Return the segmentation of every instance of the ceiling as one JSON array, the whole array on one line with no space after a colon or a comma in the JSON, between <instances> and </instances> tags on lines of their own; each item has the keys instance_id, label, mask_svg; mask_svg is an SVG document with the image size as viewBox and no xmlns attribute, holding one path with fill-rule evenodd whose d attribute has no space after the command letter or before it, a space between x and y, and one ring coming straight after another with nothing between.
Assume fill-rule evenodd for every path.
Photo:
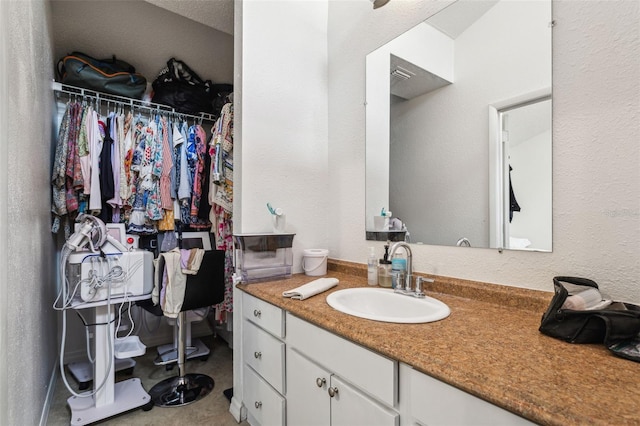
<instances>
[{"instance_id":1,"label":"ceiling","mask_svg":"<svg viewBox=\"0 0 640 426\"><path fill-rule=\"evenodd\" d=\"M476 0L472 1L458 1L448 6L426 20L427 23L447 35L454 40L485 13L496 4L499 0Z\"/></svg>"},{"instance_id":2,"label":"ceiling","mask_svg":"<svg viewBox=\"0 0 640 426\"><path fill-rule=\"evenodd\" d=\"M162 8L228 34L233 35L234 9L234 0L145 0L146 2Z\"/></svg>"}]
</instances>

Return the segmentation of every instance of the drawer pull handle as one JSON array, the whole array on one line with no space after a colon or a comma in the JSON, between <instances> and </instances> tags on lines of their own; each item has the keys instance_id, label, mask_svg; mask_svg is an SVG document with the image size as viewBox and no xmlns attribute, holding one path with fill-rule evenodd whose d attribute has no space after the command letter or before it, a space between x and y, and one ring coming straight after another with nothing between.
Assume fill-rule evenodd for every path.
<instances>
[{"instance_id":1,"label":"drawer pull handle","mask_svg":"<svg viewBox=\"0 0 640 426\"><path fill-rule=\"evenodd\" d=\"M316 385L319 387L323 387L324 384L326 384L326 379L324 378L317 378L316 381Z\"/></svg>"},{"instance_id":2,"label":"drawer pull handle","mask_svg":"<svg viewBox=\"0 0 640 426\"><path fill-rule=\"evenodd\" d=\"M254 317L260 317L261 315L261 311L257 309L256 309L253 311Z\"/></svg>"},{"instance_id":3,"label":"drawer pull handle","mask_svg":"<svg viewBox=\"0 0 640 426\"><path fill-rule=\"evenodd\" d=\"M262 405L262 402L260 401L256 401L254 404L254 405L256 409L260 409Z\"/></svg>"},{"instance_id":4,"label":"drawer pull handle","mask_svg":"<svg viewBox=\"0 0 640 426\"><path fill-rule=\"evenodd\" d=\"M336 387L329 387L328 392L330 397L333 397L337 395L338 393L338 388Z\"/></svg>"},{"instance_id":5,"label":"drawer pull handle","mask_svg":"<svg viewBox=\"0 0 640 426\"><path fill-rule=\"evenodd\" d=\"M261 352L256 351L255 353L254 351L254 356L256 359L260 359L262 354L261 353Z\"/></svg>"}]
</instances>

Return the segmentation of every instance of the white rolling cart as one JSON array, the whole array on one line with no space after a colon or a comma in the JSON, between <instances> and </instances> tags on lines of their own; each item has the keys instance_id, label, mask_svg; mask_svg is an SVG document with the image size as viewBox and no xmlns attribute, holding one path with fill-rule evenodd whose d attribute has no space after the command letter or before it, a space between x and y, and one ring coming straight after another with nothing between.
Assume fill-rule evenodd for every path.
<instances>
[{"instance_id":1,"label":"white rolling cart","mask_svg":"<svg viewBox=\"0 0 640 426\"><path fill-rule=\"evenodd\" d=\"M123 302L124 297L116 297L106 300L80 304L73 309L95 308L95 323L104 325L97 326L94 334L95 358L93 379L94 389L98 389L94 395L84 397L72 396L66 400L72 412L71 425L86 425L104 419L141 407L146 411L150 410L153 406L153 402L137 377L115 383L115 359L125 359L143 355L146 349L140 342L137 336L131 336L123 341L116 343L114 336L114 310L113 306ZM128 296L127 300L132 302L151 298L150 294L138 296Z\"/></svg>"}]
</instances>

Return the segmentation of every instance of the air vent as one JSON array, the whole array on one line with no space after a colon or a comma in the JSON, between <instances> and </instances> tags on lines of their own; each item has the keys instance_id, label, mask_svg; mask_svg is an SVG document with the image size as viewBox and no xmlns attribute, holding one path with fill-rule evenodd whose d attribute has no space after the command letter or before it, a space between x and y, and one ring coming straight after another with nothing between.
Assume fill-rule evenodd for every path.
<instances>
[{"instance_id":1,"label":"air vent","mask_svg":"<svg viewBox=\"0 0 640 426\"><path fill-rule=\"evenodd\" d=\"M410 71L399 66L396 66L396 67L391 73L392 78L395 78L403 80L407 80L416 75L416 74Z\"/></svg>"}]
</instances>

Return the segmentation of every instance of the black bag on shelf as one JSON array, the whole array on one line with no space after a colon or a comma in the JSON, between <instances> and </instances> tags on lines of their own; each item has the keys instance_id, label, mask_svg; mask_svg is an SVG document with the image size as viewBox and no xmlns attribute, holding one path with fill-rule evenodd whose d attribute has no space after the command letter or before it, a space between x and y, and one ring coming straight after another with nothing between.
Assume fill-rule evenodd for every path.
<instances>
[{"instance_id":1,"label":"black bag on shelf","mask_svg":"<svg viewBox=\"0 0 640 426\"><path fill-rule=\"evenodd\" d=\"M164 68L152 84L154 92L152 102L173 107L176 111L189 114L201 112L214 113L213 105L214 95L213 83L209 80L203 80L182 61L171 58L167 63L167 67Z\"/></svg>"},{"instance_id":2,"label":"black bag on shelf","mask_svg":"<svg viewBox=\"0 0 640 426\"><path fill-rule=\"evenodd\" d=\"M110 59L97 59L80 52L72 52L59 60L57 66L58 79L61 83L100 92L137 99L141 99L146 89L147 79L140 74L135 72L135 68L127 62L116 59L115 55Z\"/></svg>"},{"instance_id":3,"label":"black bag on shelf","mask_svg":"<svg viewBox=\"0 0 640 426\"><path fill-rule=\"evenodd\" d=\"M228 103L233 101L228 97L233 93L233 84L214 84L213 87L214 93L214 97L213 104L214 114L218 116L223 106Z\"/></svg>"},{"instance_id":4,"label":"black bag on shelf","mask_svg":"<svg viewBox=\"0 0 640 426\"><path fill-rule=\"evenodd\" d=\"M539 331L547 335L572 343L603 343L616 355L640 362L640 354L635 346L631 348L635 342L640 342L640 306L622 302L613 302L602 309L578 310L569 309L563 306L569 295L568 287L573 289L574 295L582 286L585 290L592 288L598 289L597 283L586 278L568 277L553 277L555 294L546 312L543 314Z\"/></svg>"}]
</instances>

